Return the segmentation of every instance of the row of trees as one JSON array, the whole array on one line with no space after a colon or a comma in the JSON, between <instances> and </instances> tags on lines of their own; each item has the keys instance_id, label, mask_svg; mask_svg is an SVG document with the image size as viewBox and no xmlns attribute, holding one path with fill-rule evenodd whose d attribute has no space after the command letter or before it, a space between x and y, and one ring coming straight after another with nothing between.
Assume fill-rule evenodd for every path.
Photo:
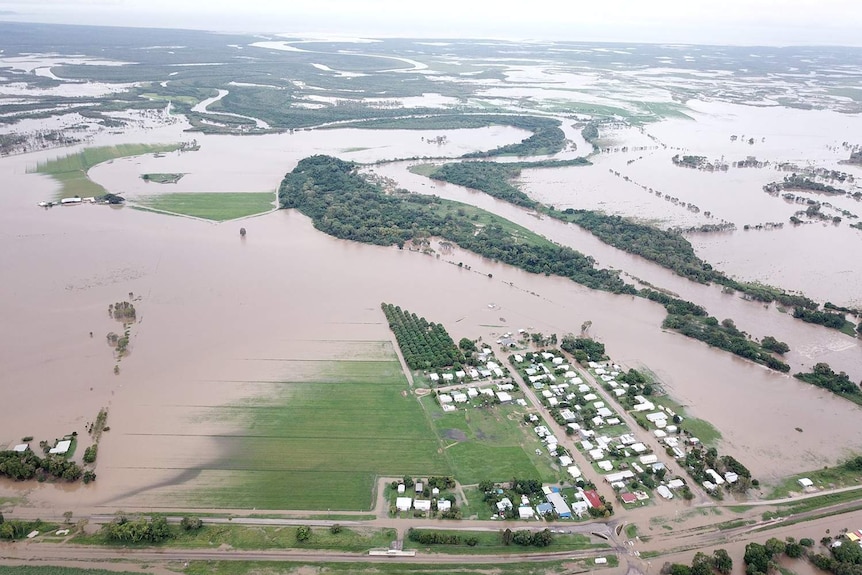
<instances>
[{"instance_id":1,"label":"row of trees","mask_svg":"<svg viewBox=\"0 0 862 575\"><path fill-rule=\"evenodd\" d=\"M412 369L431 369L449 367L464 361L464 356L444 327L440 324L429 322L425 319L391 304L383 303L381 307L387 319L390 328L393 332L407 364Z\"/></svg>"},{"instance_id":2,"label":"row of trees","mask_svg":"<svg viewBox=\"0 0 862 575\"><path fill-rule=\"evenodd\" d=\"M793 317L809 323L813 323L834 329L842 329L847 322L843 313L833 313L826 311L820 311L799 307L795 307L793 313Z\"/></svg>"}]
</instances>

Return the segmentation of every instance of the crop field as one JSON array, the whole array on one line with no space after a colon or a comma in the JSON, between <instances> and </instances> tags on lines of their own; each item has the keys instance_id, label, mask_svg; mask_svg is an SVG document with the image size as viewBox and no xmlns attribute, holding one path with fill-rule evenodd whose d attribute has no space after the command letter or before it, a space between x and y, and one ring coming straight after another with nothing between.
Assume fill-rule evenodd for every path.
<instances>
[{"instance_id":1,"label":"crop field","mask_svg":"<svg viewBox=\"0 0 862 575\"><path fill-rule=\"evenodd\" d=\"M118 158L128 157L151 153L162 153L174 151L180 148L180 144L159 144L155 145L141 144L123 144L123 145L89 148L85 149L78 153L39 163L32 172L48 175L60 183L61 187L57 195L58 199L78 196L83 197L90 197L103 195L107 192L102 186L89 179L87 172L95 165Z\"/></svg>"},{"instance_id":2,"label":"crop field","mask_svg":"<svg viewBox=\"0 0 862 575\"><path fill-rule=\"evenodd\" d=\"M491 408L462 410L444 414L430 395L422 400L432 419L436 431L444 446L446 457L451 463L456 479L465 485L472 485L484 480L507 481L513 478L535 478L553 482L558 479L545 457L535 455L535 449L543 447L535 438L527 435L521 419L510 405Z\"/></svg>"},{"instance_id":3,"label":"crop field","mask_svg":"<svg viewBox=\"0 0 862 575\"><path fill-rule=\"evenodd\" d=\"M274 194L267 192L251 193L173 193L150 196L137 200L136 204L155 210L221 222L267 212L274 209Z\"/></svg>"},{"instance_id":4,"label":"crop field","mask_svg":"<svg viewBox=\"0 0 862 575\"><path fill-rule=\"evenodd\" d=\"M294 375L293 380L273 383L264 397L254 397L236 405L213 409L210 417L237 422L246 431L238 435L216 438L225 456L201 472L193 488L179 496L188 504L201 507L274 509L343 510L369 510L372 506L372 494L376 476L444 475L452 474L448 462L439 451L439 444L418 401L407 392L407 383L391 345L386 342L386 360L373 355L370 359L283 360L284 373Z\"/></svg>"}]
</instances>

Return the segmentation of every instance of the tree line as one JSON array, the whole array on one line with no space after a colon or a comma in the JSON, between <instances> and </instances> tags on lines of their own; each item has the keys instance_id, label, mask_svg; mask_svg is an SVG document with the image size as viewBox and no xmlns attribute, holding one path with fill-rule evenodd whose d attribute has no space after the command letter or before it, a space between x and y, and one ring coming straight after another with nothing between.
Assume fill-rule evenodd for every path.
<instances>
[{"instance_id":1,"label":"tree line","mask_svg":"<svg viewBox=\"0 0 862 575\"><path fill-rule=\"evenodd\" d=\"M335 237L379 245L397 245L402 248L404 243L415 238L441 237L479 255L517 267L529 272L566 277L591 288L617 293L636 293L634 287L621 280L616 272L596 268L594 260L568 247L521 238L494 219L486 225L477 225L478 215L469 216L465 205L418 194L385 194L380 186L370 183L357 173L355 164L328 156L319 155L302 159L293 171L286 175L279 188L280 204L285 208L295 208L312 219L316 228Z\"/></svg>"},{"instance_id":2,"label":"tree line","mask_svg":"<svg viewBox=\"0 0 862 575\"><path fill-rule=\"evenodd\" d=\"M805 373L801 372L794 374L795 378L805 382L827 390L858 403L862 404L862 381L859 386L850 381L849 377L845 372L835 373L827 363L821 362L815 365L810 373Z\"/></svg>"}]
</instances>

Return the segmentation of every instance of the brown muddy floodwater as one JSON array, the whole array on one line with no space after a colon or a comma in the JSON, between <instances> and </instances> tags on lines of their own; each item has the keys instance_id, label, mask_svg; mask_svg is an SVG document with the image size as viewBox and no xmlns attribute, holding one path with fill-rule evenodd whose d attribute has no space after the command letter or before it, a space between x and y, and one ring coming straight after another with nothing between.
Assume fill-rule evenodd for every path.
<instances>
[{"instance_id":1,"label":"brown muddy floodwater","mask_svg":"<svg viewBox=\"0 0 862 575\"><path fill-rule=\"evenodd\" d=\"M459 251L440 257L336 240L316 231L307 218L295 212L280 211L242 221L249 235L241 242L237 223L215 224L121 208L88 205L41 210L34 205L52 195L55 185L44 177L25 174L25 168L49 153L0 160L0 226L2 283L0 289L0 366L0 444L16 443L24 435L48 439L85 428L103 406L109 406L111 431L102 436L96 484L66 488L50 485L0 483L0 494L27 494L33 505L81 509L185 506L181 500L160 499L160 486L194 485L196 474L219 459L218 435L238 432L228 423L205 419L206 410L266 391L265 382L287 377L271 359L303 357L312 341L388 340L391 336L378 305L387 300L445 325L453 337L490 338L520 328L559 334L576 331L585 320L593 321L591 332L618 362L650 367L693 415L713 422L724 434L723 450L744 462L762 481L831 463L862 447L862 439L846 432L858 422L859 408L811 387L659 328L665 311L651 302L589 290L567 280L530 274ZM171 191L272 190L301 157L315 152L370 159L402 150L394 132L341 130L276 137L233 138L197 136L202 152L117 162L94 170L94 177L113 191L136 190L141 171L189 172ZM114 360L104 335L119 326L107 316L107 306L133 292L139 320L132 328L131 354L122 360L120 375L113 375ZM532 218L531 227L555 240L595 248L598 261L674 278L600 245L572 227ZM775 328L807 330L799 338L817 339L815 328L785 326L786 317L697 285L700 294L742 324L747 310L753 323L773 320ZM449 195L425 180L410 180L403 164L380 171L419 191ZM126 135L125 141L175 141L183 136L168 131ZM402 137L416 140L404 155L432 148L411 131ZM478 148L501 134L476 130ZM466 133L449 135L451 145L463 136L462 150L475 144ZM469 201L485 207L489 199L473 194ZM847 351L827 353L830 362L843 358ZM494 210L524 219L501 205ZM505 131L508 139L517 140L521 134Z\"/></svg>"}]
</instances>

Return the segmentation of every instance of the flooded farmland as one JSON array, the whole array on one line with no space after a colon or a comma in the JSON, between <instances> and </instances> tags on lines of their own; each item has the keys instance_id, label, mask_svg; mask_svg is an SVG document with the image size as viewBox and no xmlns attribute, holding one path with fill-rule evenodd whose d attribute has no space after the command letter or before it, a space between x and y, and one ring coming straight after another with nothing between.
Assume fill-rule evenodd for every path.
<instances>
[{"instance_id":1,"label":"flooded farmland","mask_svg":"<svg viewBox=\"0 0 862 575\"><path fill-rule=\"evenodd\" d=\"M3 284L3 317L16 329L3 331L0 362L4 365L3 440L10 442L27 433L50 438L83 428L103 406L110 406L111 430L102 440L98 483L87 487L27 486L32 502L61 502L70 488L88 508L147 505L183 506L182 498L163 497L190 487L220 457L218 436L240 432L232 422L206 419L207 408L234 402L264 391L266 382L288 378L274 359L302 357L314 340L387 340L391 336L378 307L381 301L392 301L446 325L453 336L490 339L518 328L561 334L574 331L586 320L592 321L591 335L604 342L616 361L650 368L692 415L709 420L723 432L723 446L763 480L832 463L862 444L833 441L858 418L858 408L846 401L660 328L665 311L648 301L589 290L567 280L537 276L460 251L439 257L336 240L316 231L302 214L283 210L244 221L249 236L242 242L234 222L221 225L106 206L37 209L36 201L51 196L55 183L24 171L37 157L25 155L0 160L3 179L11 184L2 197L2 269L15 270ZM383 141L421 151L420 133L335 130L280 136L235 137L202 136L200 152L118 160L92 170L92 178L112 191L142 191L139 174L150 170L189 173L176 187L185 191L272 190L297 160L310 151L375 160ZM832 332L791 321L787 316L691 283L611 249L573 227L521 215L512 207L455 186L434 184L406 171L406 163L374 168L406 188L466 201L491 210L596 257L602 265L613 265L704 300L714 315L733 317L742 327L810 343L815 352L793 349L800 364L825 357L836 366L850 354L832 344ZM120 362L121 374L112 374L113 357L103 337L114 325L105 308L133 292L140 319L132 328L131 354ZM448 140L464 150L519 137L518 132L490 129L446 133ZM167 132L125 135L128 141L169 141ZM792 446L781 439L795 433Z\"/></svg>"},{"instance_id":2,"label":"flooded farmland","mask_svg":"<svg viewBox=\"0 0 862 575\"><path fill-rule=\"evenodd\" d=\"M35 204L56 197L58 183L30 171L40 162L79 151L84 144L0 158L0 268L5 272L0 294L0 313L7 329L0 331L0 445L13 445L26 436L50 440L75 431L82 436L101 408L109 407L111 429L101 438L97 482L88 486L0 482L1 496L24 496L35 507L67 506L71 491L80 509L216 507L200 493L237 479L224 471L237 437L255 433L245 420L212 414L268 397L279 382L315 380L317 361L365 355L355 350L393 339L379 306L388 301L444 324L456 341L463 337L493 342L506 332L578 333L585 321L616 362L656 373L662 388L693 415L721 430L720 451L739 459L764 483L838 462L862 449L862 440L849 433L861 408L827 392L661 328L665 309L646 300L590 290L568 280L532 274L453 248L428 254L336 240L320 232L300 212L280 210L221 224L121 207L89 205L40 209ZM842 305L860 305L860 230L849 227L862 207L850 194L827 198L800 191L801 202L822 201L830 219L793 226L787 221L807 204L764 193L762 187L788 175L787 164L803 169L824 168L862 177L860 167L843 164L862 126L849 101L834 109L802 110L747 96L745 81L727 81L733 95L721 100L717 86L734 73L719 70L698 76L681 69L611 70L596 73L531 58L516 63L485 57L454 71L457 55L374 56L322 50L277 76L239 74L229 88L196 89L178 80L207 62L172 62L170 74L129 101L155 98L161 108L96 115L64 111L81 103L62 101L2 128L3 134L80 130L88 146L196 141L198 150L117 159L94 166L87 175L96 183L131 200L168 193L273 192L301 158L322 153L368 165L361 168L398 188L475 205L595 258L599 266L615 269L631 284L656 286L705 307L718 320L729 318L754 338L772 336L791 345L785 359L795 373L822 361L858 380L862 373L859 339L793 319L789 314L683 278L648 261L608 246L583 229L532 213L473 190L427 179L409 168L520 142L532 134L516 124L464 129L365 129L337 126L364 104L396 127L415 116L482 102L458 120L469 126L471 113L538 114L560 121L566 145L552 160L589 156L591 166L524 170L517 183L531 198L559 209L591 209L669 228L726 224L723 232L685 232L700 257L732 277L771 284ZM73 95L84 60L23 60L10 72L36 70L46 97ZM129 354L118 362L105 335L122 327L107 314L109 304L131 298L139 315L129 329ZM184 131L207 121L194 115L253 121L262 134L241 136ZM82 97L133 89L113 55ZM275 93L296 90L290 128L266 106L248 107L256 90ZM674 155L697 155L719 165L749 160L760 166L710 171L674 166ZM599 125L598 154L580 132L587 119L600 114L613 119ZM714 97L680 100L675 81L695 82ZM249 45L250 51L280 66L295 50L273 54ZM142 180L143 174L184 174L177 183L159 184ZM1 93L17 97L24 87L7 84ZM385 76L392 94L368 79ZM330 104L337 110L329 117L312 115ZM859 183L849 180L840 187L857 192ZM125 115L136 122L114 126ZM822 89L812 80L809 96Z\"/></svg>"}]
</instances>

